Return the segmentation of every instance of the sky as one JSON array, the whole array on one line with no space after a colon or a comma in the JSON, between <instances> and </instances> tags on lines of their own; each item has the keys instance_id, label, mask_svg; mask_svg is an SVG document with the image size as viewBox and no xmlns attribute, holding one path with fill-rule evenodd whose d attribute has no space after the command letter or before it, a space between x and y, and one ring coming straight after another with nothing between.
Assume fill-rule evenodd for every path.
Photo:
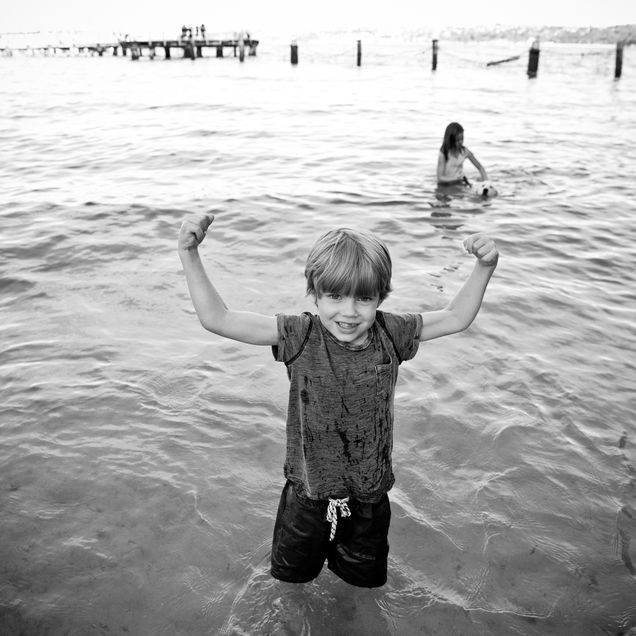
<instances>
[{"instance_id":1,"label":"sky","mask_svg":"<svg viewBox=\"0 0 636 636\"><path fill-rule=\"evenodd\" d=\"M179 30L182 24L193 25L205 23L209 33L230 33L246 29L256 35L274 32L284 35L324 29L381 28L409 27L421 29L449 26L492 26L496 24L528 26L607 26L636 23L636 0L490 0L483 2L474 0L305 0L131 0L1 0L0 5L0 33L24 31L87 30L157 36Z\"/></svg>"}]
</instances>

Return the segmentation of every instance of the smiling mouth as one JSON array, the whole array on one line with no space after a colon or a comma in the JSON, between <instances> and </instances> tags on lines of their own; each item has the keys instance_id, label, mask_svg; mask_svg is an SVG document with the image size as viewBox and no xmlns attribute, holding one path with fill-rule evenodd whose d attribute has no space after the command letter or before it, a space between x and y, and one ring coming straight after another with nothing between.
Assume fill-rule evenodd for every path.
<instances>
[{"instance_id":1,"label":"smiling mouth","mask_svg":"<svg viewBox=\"0 0 636 636\"><path fill-rule=\"evenodd\" d=\"M341 322L337 321L336 323L341 329L346 330L350 330L354 329L359 325L356 323L351 323Z\"/></svg>"}]
</instances>

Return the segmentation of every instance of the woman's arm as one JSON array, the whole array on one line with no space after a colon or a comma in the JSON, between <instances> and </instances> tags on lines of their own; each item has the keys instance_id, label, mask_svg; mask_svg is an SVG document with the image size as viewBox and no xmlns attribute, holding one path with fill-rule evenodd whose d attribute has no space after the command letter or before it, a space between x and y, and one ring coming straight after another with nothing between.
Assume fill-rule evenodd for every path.
<instances>
[{"instance_id":1,"label":"woman's arm","mask_svg":"<svg viewBox=\"0 0 636 636\"><path fill-rule=\"evenodd\" d=\"M480 174L481 180L487 180L488 178L486 171L483 167L481 163L475 157L472 152L465 148L466 156L476 168Z\"/></svg>"},{"instance_id":2,"label":"woman's arm","mask_svg":"<svg viewBox=\"0 0 636 636\"><path fill-rule=\"evenodd\" d=\"M185 218L183 222L179 234L178 242L179 254L186 277L188 287L195 310L203 327L216 334L246 343L262 345L274 345L278 342L277 321L276 316L269 316L252 312L234 311L229 309L207 275L198 251L198 247L205 237L207 230L215 218L212 214Z\"/></svg>"},{"instance_id":3,"label":"woman's arm","mask_svg":"<svg viewBox=\"0 0 636 636\"><path fill-rule=\"evenodd\" d=\"M443 152L440 151L438 155L437 170L437 178L438 182L439 182L444 180L445 166L446 163Z\"/></svg>"}]
</instances>

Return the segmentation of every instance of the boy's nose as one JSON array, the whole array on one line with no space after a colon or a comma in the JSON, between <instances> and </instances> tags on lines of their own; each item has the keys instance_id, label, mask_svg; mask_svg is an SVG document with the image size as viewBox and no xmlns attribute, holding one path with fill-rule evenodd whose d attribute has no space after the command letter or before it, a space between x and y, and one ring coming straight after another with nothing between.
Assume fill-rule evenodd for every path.
<instances>
[{"instance_id":1,"label":"boy's nose","mask_svg":"<svg viewBox=\"0 0 636 636\"><path fill-rule=\"evenodd\" d=\"M342 313L347 316L355 316L357 313L357 309L356 302L354 298L349 298L345 300L345 303L342 308Z\"/></svg>"}]
</instances>

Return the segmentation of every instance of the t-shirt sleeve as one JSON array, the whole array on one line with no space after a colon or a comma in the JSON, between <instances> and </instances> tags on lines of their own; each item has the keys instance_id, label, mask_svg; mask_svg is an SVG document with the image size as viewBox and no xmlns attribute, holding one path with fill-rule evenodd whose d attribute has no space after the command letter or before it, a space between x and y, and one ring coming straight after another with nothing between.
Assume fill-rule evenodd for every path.
<instances>
[{"instance_id":1,"label":"t-shirt sleeve","mask_svg":"<svg viewBox=\"0 0 636 636\"><path fill-rule=\"evenodd\" d=\"M384 319L386 328L392 339L401 360L405 361L414 357L418 350L420 342L420 337L423 325L421 314L395 314L382 312Z\"/></svg>"},{"instance_id":2,"label":"t-shirt sleeve","mask_svg":"<svg viewBox=\"0 0 636 636\"><path fill-rule=\"evenodd\" d=\"M288 315L280 313L276 315L277 319L278 339L277 345L272 346L272 352L275 360L282 362L289 362L298 354L306 338L310 325L311 319L310 315L306 313L301 315Z\"/></svg>"}]
</instances>

